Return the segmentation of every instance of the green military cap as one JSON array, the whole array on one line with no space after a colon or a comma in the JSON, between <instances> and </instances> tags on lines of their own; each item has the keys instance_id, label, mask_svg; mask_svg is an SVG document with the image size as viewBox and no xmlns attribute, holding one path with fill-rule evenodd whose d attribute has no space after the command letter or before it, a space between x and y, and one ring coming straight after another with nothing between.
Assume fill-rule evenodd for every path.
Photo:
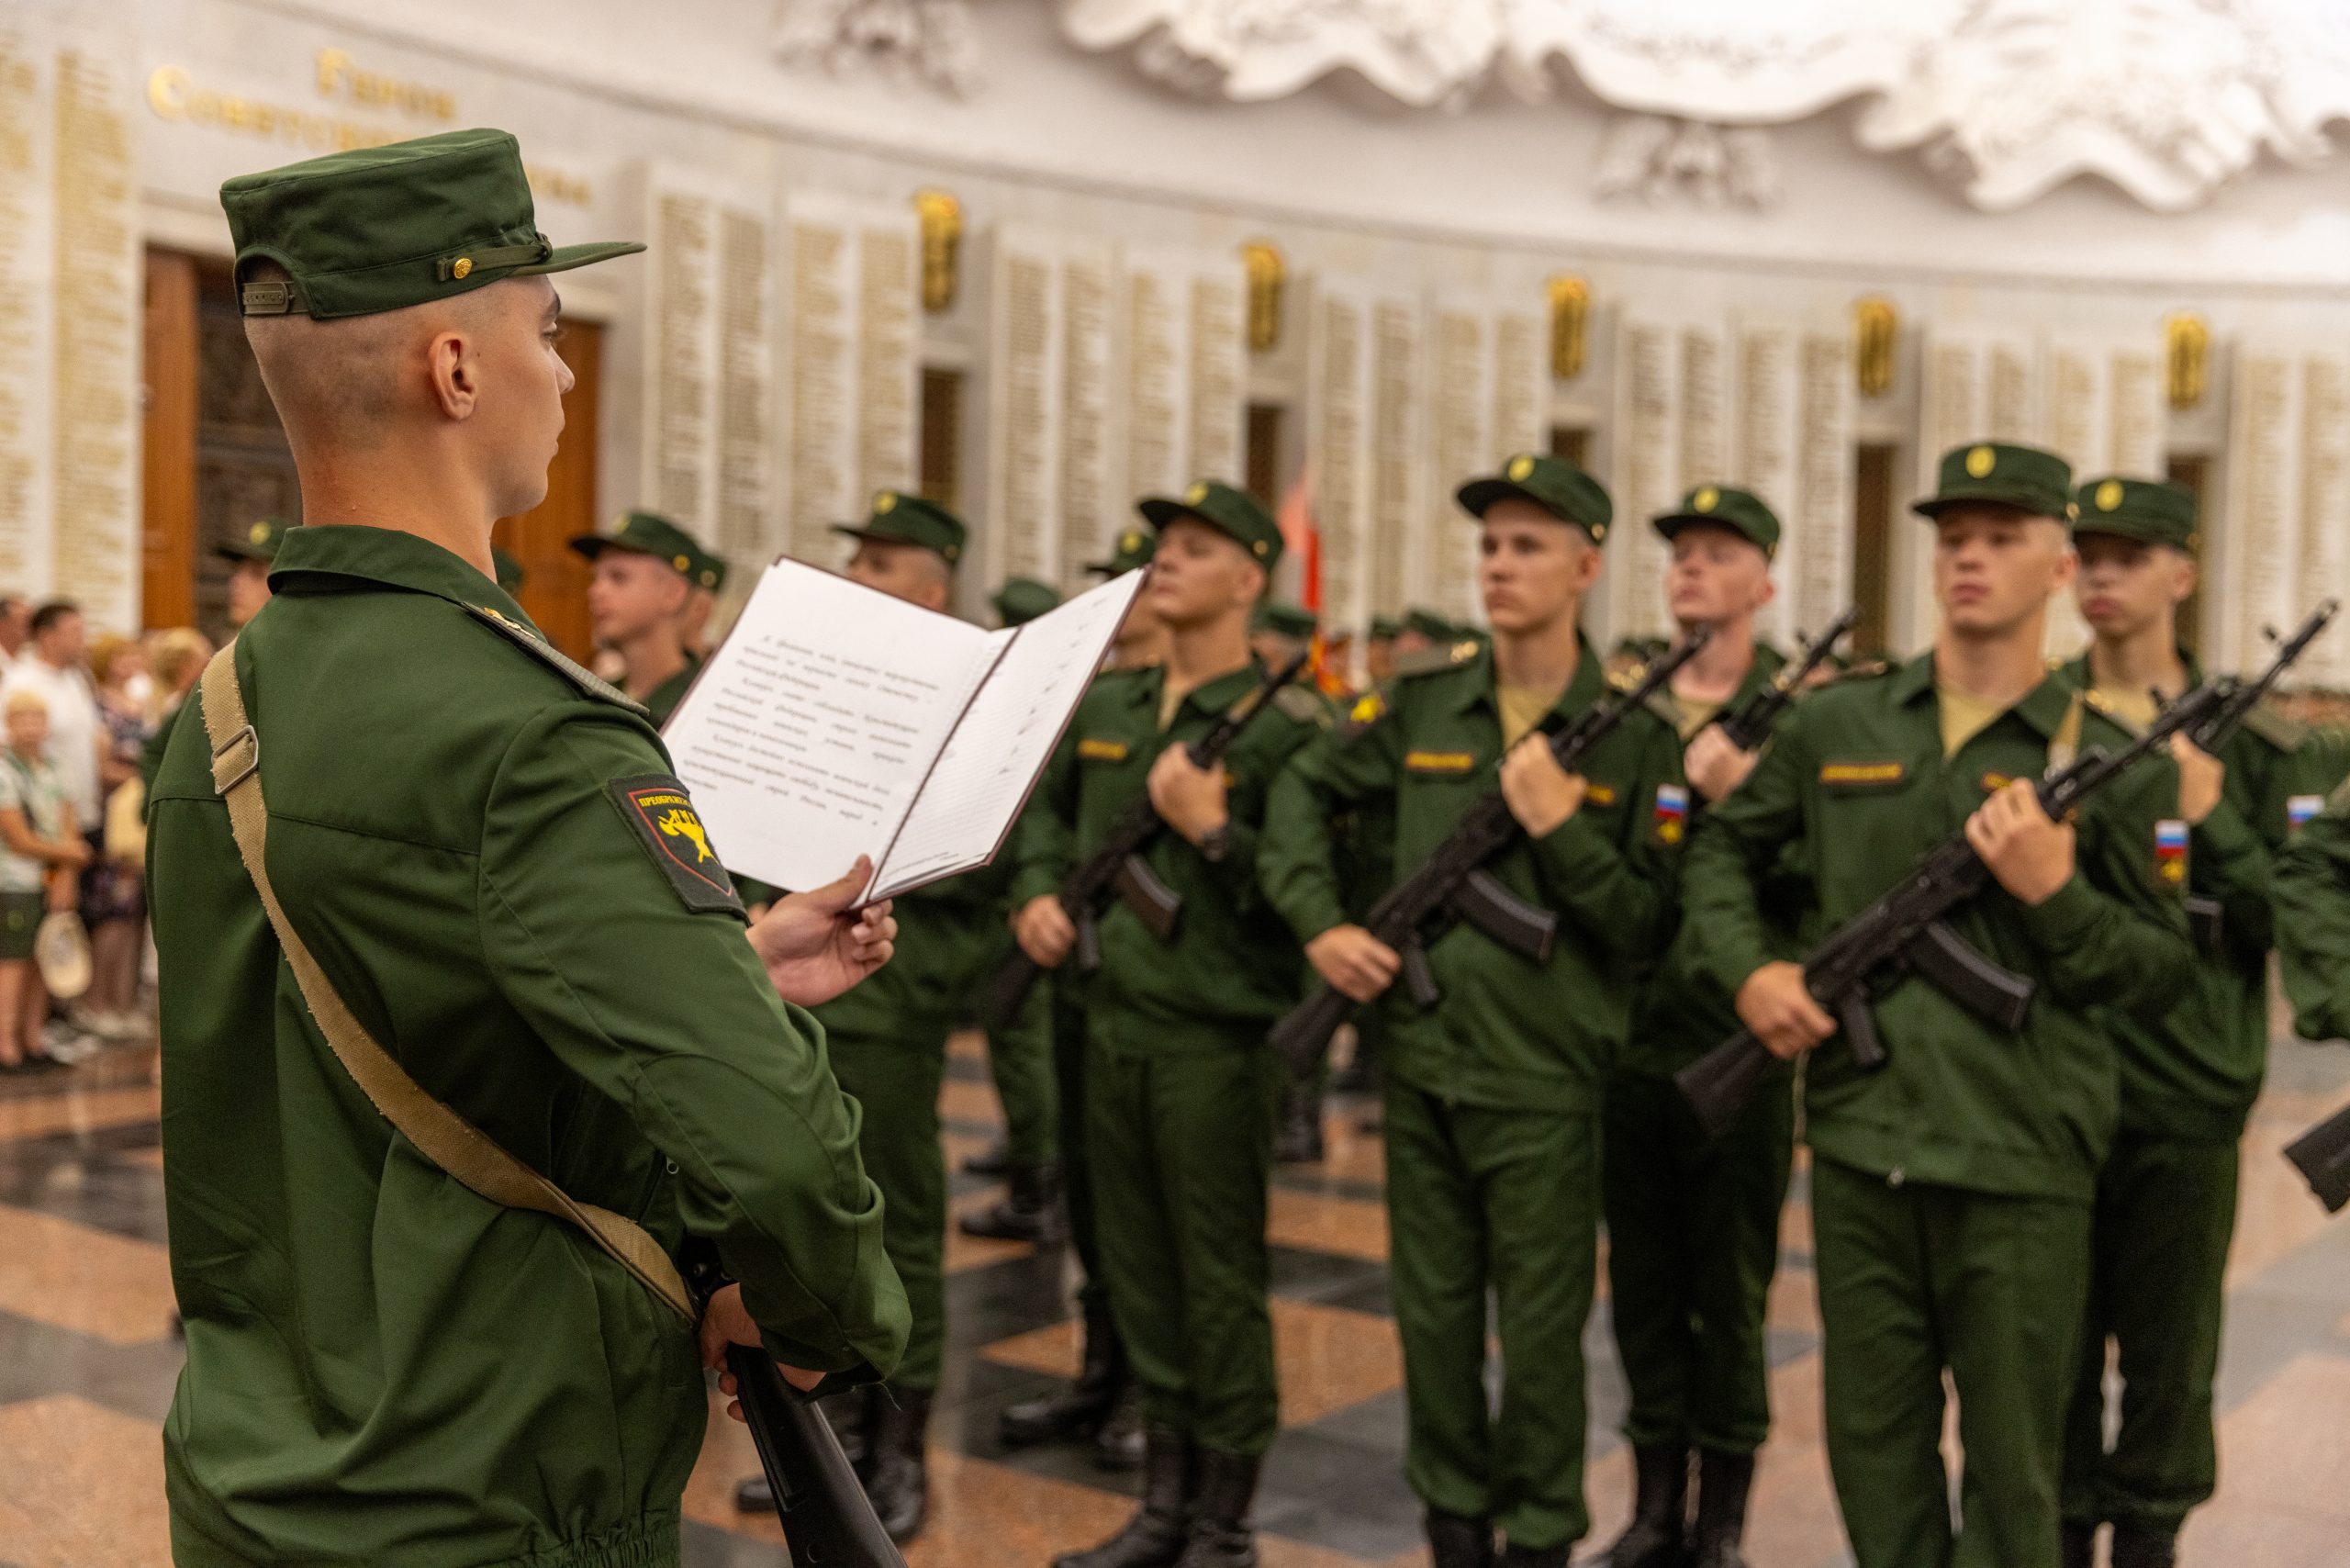
<instances>
[{"instance_id":1,"label":"green military cap","mask_svg":"<svg viewBox=\"0 0 2350 1568\"><path fill-rule=\"evenodd\" d=\"M1449 620L1426 609L1414 608L1407 610L1402 620L1401 630L1411 632L1439 643L1452 641L1460 636L1460 629Z\"/></svg>"},{"instance_id":2,"label":"green military cap","mask_svg":"<svg viewBox=\"0 0 2350 1568\"><path fill-rule=\"evenodd\" d=\"M2034 515L2058 519L2070 517L2071 466L2062 458L2042 450L2014 443L1979 442L1951 449L1940 461L1937 492L1913 503L1912 510L1929 519L1937 519L1945 509L1964 503L1979 502L2010 507Z\"/></svg>"},{"instance_id":3,"label":"green military cap","mask_svg":"<svg viewBox=\"0 0 2350 1568\"><path fill-rule=\"evenodd\" d=\"M1085 570L1090 574L1105 577L1116 577L1148 565L1156 553L1156 536L1149 530L1131 526L1120 533L1113 554L1109 560L1087 564Z\"/></svg>"},{"instance_id":4,"label":"green military cap","mask_svg":"<svg viewBox=\"0 0 2350 1568\"><path fill-rule=\"evenodd\" d=\"M502 548L493 545L492 554L496 581L499 588L510 596L519 592L526 580L527 574L520 562Z\"/></svg>"},{"instance_id":5,"label":"green military cap","mask_svg":"<svg viewBox=\"0 0 2350 1568\"><path fill-rule=\"evenodd\" d=\"M2107 534L2191 551L2197 539L2198 510L2194 494L2177 483L2137 479L2115 476L2084 483L2076 492L2074 534Z\"/></svg>"},{"instance_id":6,"label":"green military cap","mask_svg":"<svg viewBox=\"0 0 2350 1568\"><path fill-rule=\"evenodd\" d=\"M1286 637L1304 639L1313 637L1319 626L1318 617L1314 611L1289 602L1269 599L1259 602L1252 616L1250 631L1266 632Z\"/></svg>"},{"instance_id":7,"label":"green military cap","mask_svg":"<svg viewBox=\"0 0 2350 1568\"><path fill-rule=\"evenodd\" d=\"M1727 486L1703 485L1689 490L1677 510L1654 518L1651 525L1668 541L1691 525L1718 526L1739 534L1762 549L1767 555L1774 555L1782 532L1781 524L1768 506L1750 491Z\"/></svg>"},{"instance_id":8,"label":"green military cap","mask_svg":"<svg viewBox=\"0 0 2350 1568\"><path fill-rule=\"evenodd\" d=\"M681 574L690 585L714 590L724 581L724 564L700 545L690 534L660 514L631 510L619 516L610 532L582 535L569 541L570 549L592 561L610 550L621 550L662 559Z\"/></svg>"},{"instance_id":9,"label":"green military cap","mask_svg":"<svg viewBox=\"0 0 2350 1568\"><path fill-rule=\"evenodd\" d=\"M1240 543L1269 572L1282 555L1284 543L1277 523L1250 496L1214 479L1193 484L1181 498L1147 498L1138 503L1138 510L1155 528L1163 529L1178 518L1193 517Z\"/></svg>"},{"instance_id":10,"label":"green military cap","mask_svg":"<svg viewBox=\"0 0 2350 1568\"><path fill-rule=\"evenodd\" d=\"M1521 454L1509 459L1500 474L1470 480L1456 492L1457 502L1467 511L1481 519L1496 501L1518 498L1539 506L1561 521L1583 531L1594 543L1603 543L1612 521L1612 501L1598 482L1568 460L1555 456Z\"/></svg>"},{"instance_id":11,"label":"green military cap","mask_svg":"<svg viewBox=\"0 0 2350 1568\"><path fill-rule=\"evenodd\" d=\"M967 543L968 531L962 521L943 506L920 496L884 489L875 495L869 518L861 525L836 525L832 532L862 541L910 544L934 551L951 566L958 562Z\"/></svg>"},{"instance_id":12,"label":"green military cap","mask_svg":"<svg viewBox=\"0 0 2350 1568\"><path fill-rule=\"evenodd\" d=\"M260 518L249 523L239 537L215 546L215 554L234 562L251 561L270 562L274 560L285 534L296 525L275 518Z\"/></svg>"},{"instance_id":13,"label":"green military cap","mask_svg":"<svg viewBox=\"0 0 2350 1568\"><path fill-rule=\"evenodd\" d=\"M322 319L384 312L453 297L505 278L563 271L644 249L638 242L604 242L555 247L539 230L517 140L502 130L480 129L448 132L383 146L343 151L227 181L219 193L231 231L241 311L247 315L301 314ZM291 281L247 281L247 264L263 260L277 263Z\"/></svg>"},{"instance_id":14,"label":"green military cap","mask_svg":"<svg viewBox=\"0 0 2350 1568\"><path fill-rule=\"evenodd\" d=\"M1368 632L1368 641L1392 641L1401 629L1401 622L1396 617L1386 615L1378 615L1371 619Z\"/></svg>"},{"instance_id":15,"label":"green military cap","mask_svg":"<svg viewBox=\"0 0 2350 1568\"><path fill-rule=\"evenodd\" d=\"M1013 577L1006 580L990 599L990 603L1004 627L1016 626L1036 619L1058 607L1061 601L1059 592L1046 584L1028 577Z\"/></svg>"}]
</instances>

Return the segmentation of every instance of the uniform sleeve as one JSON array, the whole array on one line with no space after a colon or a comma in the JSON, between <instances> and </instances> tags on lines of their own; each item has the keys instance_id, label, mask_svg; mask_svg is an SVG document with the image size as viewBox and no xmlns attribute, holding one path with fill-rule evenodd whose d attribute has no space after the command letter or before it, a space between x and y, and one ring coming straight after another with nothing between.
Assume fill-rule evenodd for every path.
<instances>
[{"instance_id":1,"label":"uniform sleeve","mask_svg":"<svg viewBox=\"0 0 2350 1568\"><path fill-rule=\"evenodd\" d=\"M779 999L732 913L690 910L646 838L626 817L615 782L661 773L661 757L634 720L599 704L564 703L537 718L517 736L497 770L481 846L477 895L487 959L503 992L566 1066L616 1103L674 1165L679 1212L689 1232L712 1239L775 1357L788 1364L834 1372L867 1365L885 1376L901 1355L910 1325L906 1296L882 1249L880 1195L860 1166L856 1110L833 1080L819 1025Z\"/></svg>"},{"instance_id":2,"label":"uniform sleeve","mask_svg":"<svg viewBox=\"0 0 2350 1568\"><path fill-rule=\"evenodd\" d=\"M2295 1031L2307 1039L2350 1038L2350 791L2337 794L2332 810L2306 825L2277 858L2272 895L2284 990L2295 1012Z\"/></svg>"},{"instance_id":3,"label":"uniform sleeve","mask_svg":"<svg viewBox=\"0 0 2350 1568\"><path fill-rule=\"evenodd\" d=\"M1251 763L1265 769L1266 788L1256 795L1258 805L1255 817L1230 808L1233 793L1227 790L1228 808L1225 853L1219 861L1204 864L1208 875L1241 913L1254 913L1266 898L1259 863L1269 816L1271 786L1284 773L1287 762L1321 733L1315 723L1281 718L1260 762ZM1197 855L1196 847L1182 844L1181 847Z\"/></svg>"},{"instance_id":4,"label":"uniform sleeve","mask_svg":"<svg viewBox=\"0 0 2350 1568\"><path fill-rule=\"evenodd\" d=\"M1073 722L1058 743L1015 827L1011 846L1013 866L1009 903L1015 913L1034 899L1056 891L1073 866L1078 790L1077 724Z\"/></svg>"},{"instance_id":5,"label":"uniform sleeve","mask_svg":"<svg viewBox=\"0 0 2350 1568\"><path fill-rule=\"evenodd\" d=\"M1658 957L1670 935L1674 913L1673 869L1680 851L1657 844L1648 814L1658 785L1677 779L1676 743L1669 729L1642 713L1630 720L1647 734L1628 797L1616 815L1617 836L1611 839L1590 811L1581 811L1548 835L1533 842L1534 857L1552 903L1604 950L1636 963Z\"/></svg>"},{"instance_id":6,"label":"uniform sleeve","mask_svg":"<svg viewBox=\"0 0 2350 1568\"><path fill-rule=\"evenodd\" d=\"M1348 921L1337 863L1339 818L1366 801L1394 796L1401 763L1401 726L1392 712L1384 712L1368 723L1320 732L1293 753L1270 789L1257 863L1265 896L1303 944Z\"/></svg>"},{"instance_id":7,"label":"uniform sleeve","mask_svg":"<svg viewBox=\"0 0 2350 1568\"><path fill-rule=\"evenodd\" d=\"M1801 708L1785 716L1757 767L1738 790L1699 814L1682 871L1679 897L1696 965L1726 995L1734 996L1749 976L1777 956L1759 893L1783 851L1799 850L1807 827L1803 784L1812 769Z\"/></svg>"},{"instance_id":8,"label":"uniform sleeve","mask_svg":"<svg viewBox=\"0 0 2350 1568\"><path fill-rule=\"evenodd\" d=\"M2295 757L2280 755L2260 756L2254 748L2263 744L2244 736L2230 759L2221 801L2191 835L2192 882L2198 890L2218 900L2221 908L2221 941L2228 950L2250 965L2263 960L2274 939L2269 893L2276 847L2262 833L2258 824L2284 820L2287 809L2284 798L2296 773Z\"/></svg>"},{"instance_id":9,"label":"uniform sleeve","mask_svg":"<svg viewBox=\"0 0 2350 1568\"><path fill-rule=\"evenodd\" d=\"M2147 1015L2162 1013L2193 983L2194 954L2183 898L2162 886L2154 871L2156 823L2175 812L2177 796L2176 765L2164 758L2148 761L2083 816L2073 878L2037 907L2015 904L2025 929L2041 952L2053 994L2074 1007L2103 1005Z\"/></svg>"}]
</instances>

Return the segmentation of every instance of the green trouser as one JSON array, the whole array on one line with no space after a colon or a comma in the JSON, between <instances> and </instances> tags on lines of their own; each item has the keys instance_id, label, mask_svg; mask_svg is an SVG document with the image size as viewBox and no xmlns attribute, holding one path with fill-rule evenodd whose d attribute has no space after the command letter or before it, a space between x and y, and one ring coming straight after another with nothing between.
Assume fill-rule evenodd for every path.
<instances>
[{"instance_id":1,"label":"green trouser","mask_svg":"<svg viewBox=\"0 0 2350 1568\"><path fill-rule=\"evenodd\" d=\"M1060 1148L1063 1200L1072 1245L1084 1276L1079 1291L1080 1306L1090 1309L1105 1305L1087 1128L1086 1065L1090 1051L1088 1025L1077 981L1056 977L1039 982L1039 989L1050 988L1047 1005L1048 1036L1058 1114L1056 1118Z\"/></svg>"},{"instance_id":2,"label":"green trouser","mask_svg":"<svg viewBox=\"0 0 2350 1568\"><path fill-rule=\"evenodd\" d=\"M2082 1357L2067 1423L2063 1502L2065 1518L2082 1525L2108 1521L2150 1529L2175 1532L2191 1508L2211 1497L2216 1483L2213 1386L2220 1348L2225 1266L2235 1219L2239 1150L2234 1141L2174 1138L2124 1130L2100 1174L2092 1239L2093 1268ZM2115 1340L2122 1385L2119 1435L2109 1453L2104 1440L2106 1342Z\"/></svg>"},{"instance_id":3,"label":"green trouser","mask_svg":"<svg viewBox=\"0 0 2350 1568\"><path fill-rule=\"evenodd\" d=\"M1834 1484L1858 1568L2048 1568L2058 1562L2065 1412L2077 1356L2089 1263L2089 1205L2054 1198L2004 1196L1890 1179L1817 1158L1811 1170L1818 1282L1824 1328L1824 1399L1827 1444ZM1945 1417L1944 1369L1955 1387L1964 1462L1955 1533L1941 1444Z\"/></svg>"},{"instance_id":4,"label":"green trouser","mask_svg":"<svg viewBox=\"0 0 2350 1568\"><path fill-rule=\"evenodd\" d=\"M841 1089L861 1107L859 1150L864 1167L883 1195L883 1249L901 1279L911 1307L912 1327L904 1355L890 1383L912 1392L933 1392L939 1384L946 1336L944 1257L947 1184L937 1110L944 1074L947 1025L911 1025L907 1034L886 1037L833 1033L828 1036L831 1063Z\"/></svg>"},{"instance_id":5,"label":"green trouser","mask_svg":"<svg viewBox=\"0 0 2350 1568\"><path fill-rule=\"evenodd\" d=\"M1594 1300L1599 1178L1596 1114L1457 1105L1391 1077L1383 1091L1387 1196L1391 1217L1391 1294L1404 1360L1407 1414L1406 1479L1424 1504L1449 1514L1494 1520L1514 1547L1539 1551L1580 1540L1590 1525L1583 1487L1586 1415L1582 1334ZM1498 1415L1489 1409L1486 1381L1488 1292L1494 1300L1503 1375Z\"/></svg>"},{"instance_id":6,"label":"green trouser","mask_svg":"<svg viewBox=\"0 0 2350 1568\"><path fill-rule=\"evenodd\" d=\"M1264 1045L1264 1024L1232 1032L1225 1043L1146 1055L1154 1026L1144 1020L1097 1008L1087 1074L1087 1115L1098 1249L1111 1312L1144 1397L1145 1417L1219 1452L1255 1457L1269 1449L1280 1424L1268 1294L1270 1258L1265 1237L1278 1060Z\"/></svg>"},{"instance_id":7,"label":"green trouser","mask_svg":"<svg viewBox=\"0 0 2350 1568\"><path fill-rule=\"evenodd\" d=\"M1760 1448L1769 1430L1766 1300L1777 1260L1780 1215L1790 1180L1794 1120L1791 1074L1779 1074L1751 1097L1738 1121L1718 1139L1707 1138L1670 1077L1626 1071L1610 1081L1605 1101L1603 1164L1613 1329L1631 1396L1624 1431L1631 1445L1748 1454Z\"/></svg>"},{"instance_id":8,"label":"green trouser","mask_svg":"<svg viewBox=\"0 0 2350 1568\"><path fill-rule=\"evenodd\" d=\"M990 1071L1004 1117L1007 1154L1013 1164L1031 1168L1053 1163L1060 1158L1059 1099L1057 1092L1050 978L1043 976L1032 989L1018 1015L1003 1028L990 1032L988 1042ZM980 973L992 976L996 965L989 965Z\"/></svg>"}]
</instances>

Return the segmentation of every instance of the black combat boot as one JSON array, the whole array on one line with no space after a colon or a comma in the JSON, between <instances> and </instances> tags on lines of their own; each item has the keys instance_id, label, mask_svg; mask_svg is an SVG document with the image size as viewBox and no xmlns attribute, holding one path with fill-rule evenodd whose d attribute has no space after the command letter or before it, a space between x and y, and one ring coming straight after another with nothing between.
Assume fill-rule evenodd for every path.
<instances>
[{"instance_id":1,"label":"black combat boot","mask_svg":"<svg viewBox=\"0 0 2350 1568\"><path fill-rule=\"evenodd\" d=\"M1054 1560L1053 1568L1171 1568L1184 1553L1187 1544L1198 1453L1188 1439L1168 1428L1152 1427L1147 1431L1142 1498L1138 1510L1114 1536L1089 1550L1065 1554Z\"/></svg>"},{"instance_id":2,"label":"black combat boot","mask_svg":"<svg viewBox=\"0 0 2350 1568\"><path fill-rule=\"evenodd\" d=\"M1013 1166L1007 1140L1000 1138L985 1149L966 1157L961 1167L967 1173L983 1177L1002 1177L1008 1175Z\"/></svg>"},{"instance_id":3,"label":"black combat boot","mask_svg":"<svg viewBox=\"0 0 2350 1568\"><path fill-rule=\"evenodd\" d=\"M933 1402L933 1393L899 1390L881 1399L870 1439L866 1490L879 1522L893 1541L903 1545L920 1533L925 1519L927 1501L926 1432Z\"/></svg>"},{"instance_id":4,"label":"black combat boot","mask_svg":"<svg viewBox=\"0 0 2350 1568\"><path fill-rule=\"evenodd\" d=\"M1753 1455L1699 1450L1696 1517L1689 1561L1693 1568L1747 1568L1740 1549L1754 1466Z\"/></svg>"},{"instance_id":5,"label":"black combat boot","mask_svg":"<svg viewBox=\"0 0 2350 1568\"><path fill-rule=\"evenodd\" d=\"M1326 1155L1321 1111L1322 1092L1319 1084L1312 1081L1287 1084L1281 1093L1273 1155L1277 1164L1318 1163Z\"/></svg>"},{"instance_id":6,"label":"black combat boot","mask_svg":"<svg viewBox=\"0 0 2350 1568\"><path fill-rule=\"evenodd\" d=\"M1522 1547L1514 1542L1506 1542L1499 1559L1500 1568L1567 1568L1572 1543L1563 1541L1554 1546L1540 1548Z\"/></svg>"},{"instance_id":7,"label":"black combat boot","mask_svg":"<svg viewBox=\"0 0 2350 1568\"><path fill-rule=\"evenodd\" d=\"M1249 1514L1259 1472L1259 1459L1202 1449L1197 1453L1197 1474L1190 1537L1179 1562L1179 1568L1256 1568L1258 1557Z\"/></svg>"},{"instance_id":8,"label":"black combat boot","mask_svg":"<svg viewBox=\"0 0 2350 1568\"><path fill-rule=\"evenodd\" d=\"M957 1224L964 1234L979 1238L1021 1241L1047 1245L1064 1241L1068 1235L1067 1218L1061 1202L1060 1170L1056 1164L1013 1166L1008 1170L1008 1196L989 1209L962 1216Z\"/></svg>"},{"instance_id":9,"label":"black combat boot","mask_svg":"<svg viewBox=\"0 0 2350 1568\"><path fill-rule=\"evenodd\" d=\"M871 1433L880 1395L878 1385L867 1383L817 1401L817 1408L822 1414L861 1484L867 1479L871 1445ZM763 1471L738 1482L734 1499L739 1512L766 1515L775 1509L774 1495Z\"/></svg>"},{"instance_id":10,"label":"black combat boot","mask_svg":"<svg viewBox=\"0 0 2350 1568\"><path fill-rule=\"evenodd\" d=\"M2060 1568L2093 1568L2098 1525L2091 1523L2084 1524L2067 1520L2061 1526L2060 1549Z\"/></svg>"},{"instance_id":11,"label":"black combat boot","mask_svg":"<svg viewBox=\"0 0 2350 1568\"><path fill-rule=\"evenodd\" d=\"M1433 1568L1494 1568L1495 1557L1493 1524L1490 1519L1466 1518L1430 1508L1424 1518L1424 1529L1430 1549Z\"/></svg>"},{"instance_id":12,"label":"black combat boot","mask_svg":"<svg viewBox=\"0 0 2350 1568\"><path fill-rule=\"evenodd\" d=\"M1036 1398L1014 1404L1001 1412L998 1435L1004 1446L1017 1448L1076 1438L1099 1431L1110 1417L1125 1376L1125 1357L1105 1305L1092 1302L1084 1309L1081 1372L1073 1383Z\"/></svg>"},{"instance_id":13,"label":"black combat boot","mask_svg":"<svg viewBox=\"0 0 2350 1568\"><path fill-rule=\"evenodd\" d=\"M1109 1415L1094 1437L1094 1463L1097 1469L1112 1472L1132 1472L1143 1463L1146 1445L1140 1385L1128 1376L1124 1382Z\"/></svg>"},{"instance_id":14,"label":"black combat boot","mask_svg":"<svg viewBox=\"0 0 2350 1568\"><path fill-rule=\"evenodd\" d=\"M2174 1531L2154 1528L2132 1526L2117 1522L2113 1526L2109 1545L2109 1568L2174 1568L2176 1562L2176 1536Z\"/></svg>"},{"instance_id":15,"label":"black combat boot","mask_svg":"<svg viewBox=\"0 0 2350 1568\"><path fill-rule=\"evenodd\" d=\"M1686 1498L1689 1476L1689 1453L1678 1445L1635 1447L1636 1494L1633 1517L1625 1532L1594 1562L1593 1568L1682 1568L1686 1544Z\"/></svg>"}]
</instances>

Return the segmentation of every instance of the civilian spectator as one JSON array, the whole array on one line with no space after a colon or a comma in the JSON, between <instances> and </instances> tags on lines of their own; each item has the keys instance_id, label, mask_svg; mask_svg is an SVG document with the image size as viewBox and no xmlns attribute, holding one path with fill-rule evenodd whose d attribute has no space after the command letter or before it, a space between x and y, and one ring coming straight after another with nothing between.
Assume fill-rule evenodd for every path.
<instances>
[{"instance_id":1,"label":"civilian spectator","mask_svg":"<svg viewBox=\"0 0 2350 1568\"><path fill-rule=\"evenodd\" d=\"M32 954L36 935L48 911L73 908L78 870L91 857L86 840L75 826L62 779L44 754L50 732L45 703L36 692L21 688L0 699L0 717L5 719L6 748L0 752L0 1070L59 1065L69 1058L62 1047L54 1057L42 1045L48 997Z\"/></svg>"}]
</instances>

